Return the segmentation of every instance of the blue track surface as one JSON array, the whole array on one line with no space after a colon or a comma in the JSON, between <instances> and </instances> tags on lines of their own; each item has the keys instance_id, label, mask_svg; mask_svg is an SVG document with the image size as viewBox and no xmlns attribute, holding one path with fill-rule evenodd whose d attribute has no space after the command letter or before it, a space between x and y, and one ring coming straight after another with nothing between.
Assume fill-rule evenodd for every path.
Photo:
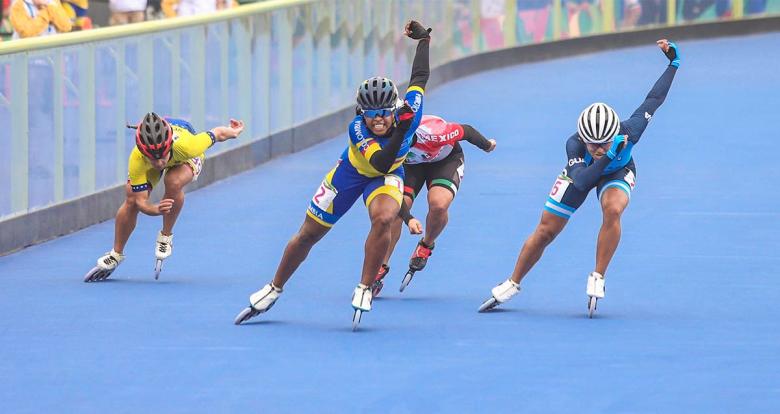
<instances>
[{"instance_id":1,"label":"blue track surface","mask_svg":"<svg viewBox=\"0 0 780 414\"><path fill-rule=\"evenodd\" d=\"M487 155L466 144L466 179L451 210L451 220L427 268L402 295L396 290L415 240L405 236L399 245L385 291L357 333L350 332L350 296L359 276L368 221L365 209L358 203L303 263L272 311L239 328L231 320L247 303L247 296L271 278L286 241L300 225L309 198L346 143L343 136L191 194L176 229L176 249L158 282L153 281L153 242L160 220L142 216L127 250L127 259L107 283L83 284L80 277L112 243L113 221L0 259L0 412L504 412L780 412L780 213L775 154L780 83L780 33L720 40L682 43L683 63L665 105L659 110L634 153L638 168L637 188L624 219L623 240L609 271L608 293L593 321L586 318L585 280L592 267L600 216L593 194L526 279L522 293L497 312L478 314L476 308L511 270L522 242L535 226L548 190L565 162L564 141L573 131L579 110L594 100L609 102L625 117L637 107L667 62L654 45L499 70L456 81L427 95L426 112L475 126L499 142L496 152ZM414 212L424 218L424 202Z\"/></svg>"}]
</instances>

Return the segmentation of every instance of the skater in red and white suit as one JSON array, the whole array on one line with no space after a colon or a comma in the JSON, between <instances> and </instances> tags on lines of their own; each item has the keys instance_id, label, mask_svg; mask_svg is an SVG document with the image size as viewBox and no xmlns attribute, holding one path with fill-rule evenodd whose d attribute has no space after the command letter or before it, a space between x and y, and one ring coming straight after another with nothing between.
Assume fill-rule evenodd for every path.
<instances>
[{"instance_id":1,"label":"skater in red and white suit","mask_svg":"<svg viewBox=\"0 0 780 414\"><path fill-rule=\"evenodd\" d=\"M388 263L402 230L402 219L408 226L411 234L423 234L423 224L411 215L410 210L424 183L427 189L428 211L424 235L418 244L409 263L410 273L423 269L435 245L435 241L444 229L448 221L448 209L458 191L464 172L464 154L459 142L467 141L486 152L492 152L496 146L496 140L486 138L470 125L449 122L437 116L424 115L415 133L413 144L404 163L405 174L404 183L404 201L398 217L392 227L392 239L389 248L372 289L375 297L383 287L383 279L389 271ZM405 280L402 290L410 280Z\"/></svg>"}]
</instances>

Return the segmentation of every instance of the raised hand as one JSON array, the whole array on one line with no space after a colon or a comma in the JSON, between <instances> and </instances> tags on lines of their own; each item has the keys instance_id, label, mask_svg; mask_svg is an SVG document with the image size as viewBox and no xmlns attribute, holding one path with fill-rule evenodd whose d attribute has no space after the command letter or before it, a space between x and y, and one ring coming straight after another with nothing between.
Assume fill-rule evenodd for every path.
<instances>
[{"instance_id":1,"label":"raised hand","mask_svg":"<svg viewBox=\"0 0 780 414\"><path fill-rule=\"evenodd\" d=\"M426 38L430 38L430 32L433 30L430 28L426 28L420 23L416 21L412 20L407 23L405 27L405 35L413 39L417 40Z\"/></svg>"},{"instance_id":2,"label":"raised hand","mask_svg":"<svg viewBox=\"0 0 780 414\"><path fill-rule=\"evenodd\" d=\"M230 119L229 126L224 126L216 127L211 130L214 134L218 142L222 142L226 140L235 138L239 136L242 132L244 128L244 122L240 120Z\"/></svg>"},{"instance_id":3,"label":"raised hand","mask_svg":"<svg viewBox=\"0 0 780 414\"><path fill-rule=\"evenodd\" d=\"M676 44L674 42L670 42L666 39L661 39L657 41L657 44L662 51L669 60L670 61L670 65L679 68L680 62L680 55L678 52Z\"/></svg>"},{"instance_id":4,"label":"raised hand","mask_svg":"<svg viewBox=\"0 0 780 414\"><path fill-rule=\"evenodd\" d=\"M413 120L415 116L415 114L408 102L404 101L403 105L398 109L396 114L397 120L397 126L403 130L408 131L411 126Z\"/></svg>"}]
</instances>

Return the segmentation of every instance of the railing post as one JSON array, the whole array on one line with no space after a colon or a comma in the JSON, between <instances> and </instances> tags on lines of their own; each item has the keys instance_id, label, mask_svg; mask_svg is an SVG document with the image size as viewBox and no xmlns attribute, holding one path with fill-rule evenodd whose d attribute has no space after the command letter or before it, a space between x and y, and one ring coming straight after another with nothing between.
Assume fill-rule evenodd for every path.
<instances>
[{"instance_id":1,"label":"railing post","mask_svg":"<svg viewBox=\"0 0 780 414\"><path fill-rule=\"evenodd\" d=\"M54 201L57 202L63 201L64 197L64 134L63 101L63 92L64 84L63 79L64 73L62 51L58 50L54 52L53 63L53 89L52 94L54 130L54 164L53 168L54 186Z\"/></svg>"},{"instance_id":2,"label":"railing post","mask_svg":"<svg viewBox=\"0 0 780 414\"><path fill-rule=\"evenodd\" d=\"M511 47L516 45L516 31L518 14L517 13L517 1L506 1L505 6L503 26L504 42L503 47Z\"/></svg>"},{"instance_id":3,"label":"railing post","mask_svg":"<svg viewBox=\"0 0 780 414\"><path fill-rule=\"evenodd\" d=\"M744 0L732 0L732 19L738 19L743 17L744 15Z\"/></svg>"},{"instance_id":4,"label":"railing post","mask_svg":"<svg viewBox=\"0 0 780 414\"><path fill-rule=\"evenodd\" d=\"M12 141L11 146L11 214L27 211L29 199L29 112L28 89L28 53L18 53L11 62L11 75L12 83L10 100L14 103L10 106L13 125L11 137Z\"/></svg>"},{"instance_id":5,"label":"railing post","mask_svg":"<svg viewBox=\"0 0 780 414\"><path fill-rule=\"evenodd\" d=\"M252 95L253 91L252 84L252 71L254 68L252 56L251 44L249 33L251 33L252 23L251 16L242 17L240 21L235 22L232 28L234 32L237 57L237 81L239 86L238 90L233 92L238 94L238 113L229 115L245 121L245 127L244 136L250 139L256 138L253 133L254 129L251 119L252 109ZM227 122L226 118L223 122Z\"/></svg>"},{"instance_id":6,"label":"railing post","mask_svg":"<svg viewBox=\"0 0 780 414\"><path fill-rule=\"evenodd\" d=\"M171 71L171 114L175 116L179 116L181 109L181 31L172 32L170 45L171 65L170 69Z\"/></svg>"},{"instance_id":7,"label":"railing post","mask_svg":"<svg viewBox=\"0 0 780 414\"><path fill-rule=\"evenodd\" d=\"M221 101L218 125L226 123L229 116L230 100L231 91L229 85L229 29L227 21L214 24L214 26L217 30L220 53L220 88L221 90L220 103ZM210 125L205 125L206 129Z\"/></svg>"},{"instance_id":8,"label":"railing post","mask_svg":"<svg viewBox=\"0 0 780 414\"><path fill-rule=\"evenodd\" d=\"M251 138L267 137L270 133L271 129L270 121L271 105L270 93L271 87L270 65L269 64L271 57L271 43L272 19L268 13L258 17L260 21L256 28L255 51L254 68L257 72L254 78L256 83L253 93L256 93L254 102L254 106L260 108L259 118L253 119L257 125L253 129L254 133L259 135ZM259 93L255 92L260 88Z\"/></svg>"},{"instance_id":9,"label":"railing post","mask_svg":"<svg viewBox=\"0 0 780 414\"><path fill-rule=\"evenodd\" d=\"M472 0L470 9L471 13L472 37L472 47L469 54L474 54L479 53L482 49L482 43L483 43L481 27L481 0Z\"/></svg>"},{"instance_id":10,"label":"railing post","mask_svg":"<svg viewBox=\"0 0 780 414\"><path fill-rule=\"evenodd\" d=\"M282 130L289 128L292 124L292 93L293 95L292 74L293 69L292 60L292 36L290 11L286 9L278 11L278 19L275 19L278 26L276 29L279 36L279 54L278 58L279 80L279 97L274 97L279 106L280 111L278 112L279 120L278 124Z\"/></svg>"},{"instance_id":11,"label":"railing post","mask_svg":"<svg viewBox=\"0 0 780 414\"><path fill-rule=\"evenodd\" d=\"M206 63L205 51L206 39L206 28L202 27L197 27L189 30L191 44L189 45L192 56L192 60L190 63L191 85L190 104L192 115L192 124L197 128L205 128L205 121L206 83L205 79Z\"/></svg>"},{"instance_id":12,"label":"railing post","mask_svg":"<svg viewBox=\"0 0 780 414\"><path fill-rule=\"evenodd\" d=\"M676 22L677 10L677 4L676 0L668 0L667 7L667 20L666 24L670 26L675 24Z\"/></svg>"},{"instance_id":13,"label":"railing post","mask_svg":"<svg viewBox=\"0 0 780 414\"><path fill-rule=\"evenodd\" d=\"M604 33L614 32L617 26L617 22L615 20L615 0L602 0L601 6L602 18L602 26L601 31Z\"/></svg>"},{"instance_id":14,"label":"railing post","mask_svg":"<svg viewBox=\"0 0 780 414\"><path fill-rule=\"evenodd\" d=\"M316 3L311 7L315 7L317 20L314 24L315 29L314 33L317 63L317 80L315 83L318 97L331 97L331 34L333 29L332 18L332 13L334 10L334 5L332 0L328 0ZM324 115L324 109L330 110L330 105L315 108L315 116ZM329 102L329 98L323 102Z\"/></svg>"},{"instance_id":15,"label":"railing post","mask_svg":"<svg viewBox=\"0 0 780 414\"><path fill-rule=\"evenodd\" d=\"M127 131L126 126L128 122L134 123L140 120L135 119L126 119L127 115L126 108L126 75L127 70L125 62L126 46L125 40L120 40L117 45L115 52L116 80L115 112L116 118L116 139L115 143L116 167L115 173L117 181L121 182L127 179L127 168L126 161L128 157L125 142Z\"/></svg>"},{"instance_id":16,"label":"railing post","mask_svg":"<svg viewBox=\"0 0 780 414\"><path fill-rule=\"evenodd\" d=\"M78 51L79 73L78 95L79 111L79 195L86 195L95 191L96 177L96 140L95 117L96 112L95 103L95 44L88 43L81 46ZM142 90L147 85L142 85ZM151 85L147 90L152 90Z\"/></svg>"}]
</instances>

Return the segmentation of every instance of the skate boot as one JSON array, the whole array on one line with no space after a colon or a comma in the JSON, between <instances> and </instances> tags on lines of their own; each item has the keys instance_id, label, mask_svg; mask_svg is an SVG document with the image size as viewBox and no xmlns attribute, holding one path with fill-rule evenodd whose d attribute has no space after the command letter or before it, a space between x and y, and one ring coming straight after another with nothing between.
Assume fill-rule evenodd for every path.
<instances>
[{"instance_id":1,"label":"skate boot","mask_svg":"<svg viewBox=\"0 0 780 414\"><path fill-rule=\"evenodd\" d=\"M269 283L259 290L250 296L250 306L241 311L234 320L234 324L238 325L254 317L271 309L271 308L284 290L275 286L271 283Z\"/></svg>"},{"instance_id":2,"label":"skate boot","mask_svg":"<svg viewBox=\"0 0 780 414\"><path fill-rule=\"evenodd\" d=\"M372 296L377 298L382 289L384 284L383 280L388 274L390 269L388 265L382 264L377 274L374 282L372 285Z\"/></svg>"},{"instance_id":3,"label":"skate boot","mask_svg":"<svg viewBox=\"0 0 780 414\"><path fill-rule=\"evenodd\" d=\"M84 277L84 282L90 282L101 281L107 279L124 259L126 257L122 254L112 250L100 257L97 261L97 266L90 270Z\"/></svg>"},{"instance_id":4,"label":"skate boot","mask_svg":"<svg viewBox=\"0 0 780 414\"><path fill-rule=\"evenodd\" d=\"M155 257L156 255L155 274L155 280L157 280L162 269L163 260L167 259L172 253L173 249L172 241L173 239L173 234L166 236L159 232L156 241Z\"/></svg>"},{"instance_id":5,"label":"skate boot","mask_svg":"<svg viewBox=\"0 0 780 414\"><path fill-rule=\"evenodd\" d=\"M353 331L357 330L363 312L369 312L371 309L373 296L369 287L361 283L354 289L352 300L352 306L354 310L352 326Z\"/></svg>"},{"instance_id":6,"label":"skate boot","mask_svg":"<svg viewBox=\"0 0 780 414\"><path fill-rule=\"evenodd\" d=\"M428 258L432 255L432 250L434 249L435 243L430 246L426 245L422 240L420 240L410 260L409 265L409 269L415 271L420 271L424 269L427 263Z\"/></svg>"},{"instance_id":7,"label":"skate boot","mask_svg":"<svg viewBox=\"0 0 780 414\"><path fill-rule=\"evenodd\" d=\"M588 317L592 318L597 306L598 299L603 299L605 295L605 280L604 275L594 271L595 272L590 273L588 277L586 289L586 293L588 297Z\"/></svg>"},{"instance_id":8,"label":"skate boot","mask_svg":"<svg viewBox=\"0 0 780 414\"><path fill-rule=\"evenodd\" d=\"M409 269L402 281L400 289L401 293L410 284L415 273L424 269L427 263L428 258L430 257L434 248L435 244L428 246L420 239L409 263Z\"/></svg>"},{"instance_id":9,"label":"skate boot","mask_svg":"<svg viewBox=\"0 0 780 414\"><path fill-rule=\"evenodd\" d=\"M483 312L488 311L509 300L521 290L519 284L515 282L510 278L492 289L491 291L492 297L486 300L479 308L478 312Z\"/></svg>"}]
</instances>

